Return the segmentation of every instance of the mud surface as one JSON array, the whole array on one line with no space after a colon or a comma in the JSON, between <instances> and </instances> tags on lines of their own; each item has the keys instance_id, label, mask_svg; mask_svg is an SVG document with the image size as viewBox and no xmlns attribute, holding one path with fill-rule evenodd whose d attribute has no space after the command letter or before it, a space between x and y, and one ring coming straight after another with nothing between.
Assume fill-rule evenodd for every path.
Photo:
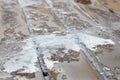
<instances>
[{"instance_id":1,"label":"mud surface","mask_svg":"<svg viewBox=\"0 0 120 80\"><path fill-rule=\"evenodd\" d=\"M75 0L76 2L84 4L91 4L91 0Z\"/></svg>"},{"instance_id":2,"label":"mud surface","mask_svg":"<svg viewBox=\"0 0 120 80\"><path fill-rule=\"evenodd\" d=\"M120 79L119 74L120 73L116 73L119 71L119 65L120 67L118 60L119 62L118 58L119 60L119 48L120 48L118 43L119 41L119 28L120 30L119 25L120 19L119 15L120 9L119 11L119 6L114 5L116 4L120 4L119 1L115 1L111 0L110 1L106 0L102 0L98 3L93 0L92 3L94 5L85 6L87 5L78 5L83 8L85 12L94 19L107 29L107 31L105 31L109 36L108 38L112 39L117 44L113 45L99 45L97 46L97 50L92 54L94 58L96 58L98 63L101 68L105 73L109 80L118 80ZM99 6L104 6L102 7Z\"/></svg>"},{"instance_id":3,"label":"mud surface","mask_svg":"<svg viewBox=\"0 0 120 80\"><path fill-rule=\"evenodd\" d=\"M79 61L79 58L78 57L80 53L72 50L69 50L68 53L64 53L64 51L63 54L65 54L65 55L61 57L61 56L58 55L60 54L54 54L51 56L51 60L56 61L62 62L65 61L69 62L74 61ZM63 50L60 49L61 54Z\"/></svg>"},{"instance_id":4,"label":"mud surface","mask_svg":"<svg viewBox=\"0 0 120 80\"><path fill-rule=\"evenodd\" d=\"M106 46L107 47L103 47L103 50L101 47L101 51L102 50L105 52L100 52L102 53L97 55L99 58L100 62L102 65L103 71L105 71L105 72L110 79L112 79L117 78L115 79L119 80L119 73L117 73L119 70L119 65L120 67L119 60L119 47L117 44L116 46L112 46L111 49Z\"/></svg>"},{"instance_id":5,"label":"mud surface","mask_svg":"<svg viewBox=\"0 0 120 80\"><path fill-rule=\"evenodd\" d=\"M51 75L55 75L50 78L54 80L60 80L58 79L62 80L66 79L67 80L71 80L76 79L77 80L81 79L85 80L83 79L94 80L100 80L99 77L95 77L95 74L94 74L89 66L84 58L85 58L81 53L80 56L80 60L76 62L69 62L71 63L65 62L57 64L55 64L55 65L51 72L52 72ZM86 76L88 77L85 77Z\"/></svg>"},{"instance_id":6,"label":"mud surface","mask_svg":"<svg viewBox=\"0 0 120 80\"><path fill-rule=\"evenodd\" d=\"M85 57L81 51L76 51L71 49L67 50L67 49L59 45L53 45L60 48L52 48L52 44L51 46L47 47L48 48L44 50L44 48L42 51L40 46L39 52L42 53L43 57L43 58L48 69L48 73L49 73L51 79L54 80L64 80L62 79L71 80L76 79L76 80L80 79L95 80L100 80L92 70L88 63L87 62L86 58ZM85 77L86 76L88 77Z\"/></svg>"},{"instance_id":7,"label":"mud surface","mask_svg":"<svg viewBox=\"0 0 120 80\"><path fill-rule=\"evenodd\" d=\"M6 1L4 0L0 0L0 80L33 80L35 78L35 74L38 70L38 69L35 65L37 61L36 58L35 60L36 56L34 53L33 55L35 49L31 49L31 51L29 51L29 49L34 47L30 46L32 45L32 41L29 40L31 39L28 39L30 35L29 36L29 31L25 20L25 16L24 15L21 7L17 0L10 0ZM34 59L31 59L30 61L31 56L35 58ZM29 62L32 65L28 65ZM33 71L29 69L31 69L32 67ZM29 53L32 52L33 52L32 54ZM25 56L26 54L26 58ZM30 56L27 56L28 55Z\"/></svg>"},{"instance_id":8,"label":"mud surface","mask_svg":"<svg viewBox=\"0 0 120 80\"><path fill-rule=\"evenodd\" d=\"M120 1L116 0L115 1L111 0L97 0L99 1L91 0L6 0L0 0L0 80L44 80L43 78L47 75L42 73L46 65L48 73L49 78L52 80L102 80L101 73L98 72L96 67L92 65L93 63L89 61L89 57L90 56L96 63L100 68L100 69L105 75L107 79L112 80L120 80L120 62L119 64L120 56L120 45L117 43L120 43L120 15L119 11L120 11L119 7ZM43 64L38 61L38 57L43 60ZM85 55L88 54L88 56Z\"/></svg>"},{"instance_id":9,"label":"mud surface","mask_svg":"<svg viewBox=\"0 0 120 80\"><path fill-rule=\"evenodd\" d=\"M21 3L24 5L25 5L25 10L24 10L26 14L28 22L30 25L30 27L34 34L39 35L52 34L50 33L57 34L66 34L64 27L62 24L55 15L52 11L51 9L47 8L48 7L46 3L44 2L46 1L38 1L38 2L37 4L36 1L33 1L34 4L35 2L34 6L33 4L30 4L30 2L32 3L32 1L28 1L26 0L27 1L23 3L25 4ZM43 6L38 4L39 2L40 4L44 4Z\"/></svg>"},{"instance_id":10,"label":"mud surface","mask_svg":"<svg viewBox=\"0 0 120 80\"><path fill-rule=\"evenodd\" d=\"M21 8L20 7L20 6L17 1L10 1L10 3L7 3L7 1L3 1L1 0L1 5L0 5L1 7L0 12L1 10L0 15L0 19L1 23L0 24L1 28L0 29L1 33L0 36L1 34L0 40L4 40L3 41L10 39L18 40L22 40L26 38L29 34L28 27L27 29L26 23L24 17L24 15ZM25 29L24 31L22 30ZM5 5L7 6L4 6Z\"/></svg>"}]
</instances>

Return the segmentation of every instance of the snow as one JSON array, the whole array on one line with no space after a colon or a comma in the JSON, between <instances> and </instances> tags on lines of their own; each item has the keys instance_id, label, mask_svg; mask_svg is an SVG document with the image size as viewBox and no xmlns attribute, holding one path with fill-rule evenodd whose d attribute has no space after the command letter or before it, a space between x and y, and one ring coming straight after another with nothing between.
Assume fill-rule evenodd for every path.
<instances>
[{"instance_id":1,"label":"snow","mask_svg":"<svg viewBox=\"0 0 120 80\"><path fill-rule=\"evenodd\" d=\"M35 38L37 42L39 45L39 47L45 48L50 47L55 48L64 47L69 50L70 49L77 51L81 50L80 49L79 44L77 44L75 39L71 37L73 36L71 35L69 35L69 34L65 36L55 36L53 33L52 35L48 35L40 36Z\"/></svg>"},{"instance_id":2,"label":"snow","mask_svg":"<svg viewBox=\"0 0 120 80\"><path fill-rule=\"evenodd\" d=\"M65 48L66 53L69 49L71 49L76 51L80 51L81 48L80 47L77 41L73 36L74 35L68 34L64 36L57 36L54 34L50 34L52 35L44 35L38 36L34 38L40 49L42 49L42 51L40 53L44 55L44 61L48 69L51 69L55 66L53 65L59 63L58 61L54 61L50 60L52 53L50 53L49 49L54 49L54 50L58 48ZM99 45L114 44L114 43L113 41L109 39L105 39L89 35L80 33L78 34L77 34L79 38L79 42L80 41L86 45L86 47L92 50L96 50L97 49L93 47L97 47L95 46Z\"/></svg>"},{"instance_id":3,"label":"snow","mask_svg":"<svg viewBox=\"0 0 120 80\"><path fill-rule=\"evenodd\" d=\"M53 55L49 52L49 48L54 49L61 48L65 48L67 52L70 49L77 51L81 51L79 50L81 49L79 45L76 41L77 41L74 37L73 39L73 35L67 34L69 35L61 36L57 36L53 34L51 35L44 35L38 36L34 38L36 42L41 49L42 49L44 50L40 53L44 55L44 57L43 57L45 62L48 69L52 69L54 66L54 64L59 63L58 61L54 61L50 60L51 55ZM37 61L37 55L32 42L31 39L28 39L23 42L27 43L23 46L23 50L20 52L16 54L19 54L15 56L8 61L4 64L5 69L4 71L9 73L19 70L24 69L24 70L19 72L24 73L32 73L37 71L38 69L35 65L35 64ZM109 39L105 39L89 35L80 33L78 34L79 40L80 41L86 45L86 47L90 49L91 50L95 50L97 49L93 47L96 47L97 45L101 45L114 44L114 42L113 41Z\"/></svg>"},{"instance_id":4,"label":"snow","mask_svg":"<svg viewBox=\"0 0 120 80\"><path fill-rule=\"evenodd\" d=\"M53 34L51 35L47 35L41 36L34 38L36 39L38 44L39 44L39 47L48 48L46 47L58 48L56 47L60 48L58 47L64 47L69 50L70 49L77 51L79 51L81 49L79 45L76 41L76 39L72 37L73 36L69 34L65 36L56 36ZM79 41L80 41L86 45L86 47L92 50L95 50L98 45L105 45L110 44L114 45L114 42L113 41L109 39L105 39L89 35L88 34L78 33L77 36L79 37Z\"/></svg>"},{"instance_id":5,"label":"snow","mask_svg":"<svg viewBox=\"0 0 120 80\"><path fill-rule=\"evenodd\" d=\"M51 35L45 35L41 36L43 35L35 37L35 40L38 45L40 49L44 49L41 51L41 55L42 53L44 55L43 59L44 57L44 61L48 69L51 69L55 66L53 65L59 63L59 61L54 61L50 60L52 53L49 52L49 48L50 49L65 48L67 52L70 48L71 49L77 51L81 50L80 49L79 45L77 44L75 39L71 37L73 36L71 35L69 35L69 34L65 36L57 36L53 34Z\"/></svg>"},{"instance_id":6,"label":"snow","mask_svg":"<svg viewBox=\"0 0 120 80\"><path fill-rule=\"evenodd\" d=\"M33 47L34 47L32 42L29 38L28 40L23 41L26 43L24 47L23 45L23 49L20 53L16 53L19 54L15 56L8 61L3 65L5 69L4 71L9 73L23 69L25 70L19 72L22 73L33 73L37 71L38 69L35 65L35 64L37 61L37 56L35 51Z\"/></svg>"},{"instance_id":7,"label":"snow","mask_svg":"<svg viewBox=\"0 0 120 80\"><path fill-rule=\"evenodd\" d=\"M69 34L65 36L57 36L53 34L51 35L44 35L38 36L34 38L36 42L40 48L44 49L46 50L42 50L44 51L40 53L45 55L44 56L44 58L43 56L45 62L48 69L52 69L54 66L54 64L59 63L58 61L54 61L50 60L51 55L53 55L49 52L48 48L56 49L57 48L65 48L67 50L71 49L76 51L80 51L80 49L81 49L79 45L76 41L77 41L76 39L71 36L74 36ZM23 47L23 50L20 52L16 54L19 54L15 56L8 61L4 64L5 69L4 71L9 73L19 70L24 69L24 70L19 72L24 73L32 73L37 71L38 69L35 65L35 64L37 61L37 55L32 42L31 39L28 39L23 42L26 43ZM80 41L85 44L87 48L91 49L89 50L93 50L97 49L93 47L96 47L97 45L101 45L114 44L114 42L113 41L109 39L105 39L89 35L80 33L78 35Z\"/></svg>"},{"instance_id":8,"label":"snow","mask_svg":"<svg viewBox=\"0 0 120 80\"><path fill-rule=\"evenodd\" d=\"M81 43L82 41L86 46L88 48L91 50L95 51L96 50L95 46L96 47L99 45L105 45L110 44L114 45L114 42L113 41L109 39L105 39L93 36L85 34L80 33L78 34L80 41L81 39Z\"/></svg>"},{"instance_id":9,"label":"snow","mask_svg":"<svg viewBox=\"0 0 120 80\"><path fill-rule=\"evenodd\" d=\"M41 54L45 55L43 57L43 58L46 65L48 69L52 69L54 66L54 64L59 63L58 61L54 61L50 60L51 55L52 55L49 51L48 49L42 49Z\"/></svg>"},{"instance_id":10,"label":"snow","mask_svg":"<svg viewBox=\"0 0 120 80\"><path fill-rule=\"evenodd\" d=\"M44 61L46 64L47 68L51 70L54 66L56 64L60 62L56 61L53 61L45 58Z\"/></svg>"}]
</instances>

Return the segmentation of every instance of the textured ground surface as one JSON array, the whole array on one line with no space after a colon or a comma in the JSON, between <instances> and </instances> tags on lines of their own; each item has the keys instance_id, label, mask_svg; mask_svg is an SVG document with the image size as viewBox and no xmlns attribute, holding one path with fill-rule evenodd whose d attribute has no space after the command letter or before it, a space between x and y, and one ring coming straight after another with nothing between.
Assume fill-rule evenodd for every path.
<instances>
[{"instance_id":1,"label":"textured ground surface","mask_svg":"<svg viewBox=\"0 0 120 80\"><path fill-rule=\"evenodd\" d=\"M118 0L74 0L58 0L4 0L0 0L0 80L45 80L50 80L48 79L55 80L120 80L120 22L120 1Z\"/></svg>"}]
</instances>

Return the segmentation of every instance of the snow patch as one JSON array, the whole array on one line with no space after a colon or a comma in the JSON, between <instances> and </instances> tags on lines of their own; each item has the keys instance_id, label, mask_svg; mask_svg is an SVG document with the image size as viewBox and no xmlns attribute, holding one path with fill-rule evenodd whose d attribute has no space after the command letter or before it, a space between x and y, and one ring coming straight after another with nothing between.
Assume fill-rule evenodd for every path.
<instances>
[{"instance_id":1,"label":"snow patch","mask_svg":"<svg viewBox=\"0 0 120 80\"><path fill-rule=\"evenodd\" d=\"M44 55L43 59L44 57L44 61L48 69L52 69L53 68L55 64L59 63L59 61L54 61L50 60L50 59L52 55L53 54L49 52L49 48L50 49L65 48L67 52L70 48L71 49L76 51L80 51L80 49L79 44L76 43L76 39L73 38L71 34L70 36L69 34L65 36L57 36L53 34L51 35L43 35L35 37L35 41L36 41L40 49L42 49L42 51L40 53Z\"/></svg>"},{"instance_id":2,"label":"snow patch","mask_svg":"<svg viewBox=\"0 0 120 80\"><path fill-rule=\"evenodd\" d=\"M46 64L47 68L51 70L54 66L56 64L60 62L56 61L53 61L46 58L45 57L44 61Z\"/></svg>"},{"instance_id":3,"label":"snow patch","mask_svg":"<svg viewBox=\"0 0 120 80\"><path fill-rule=\"evenodd\" d=\"M60 63L58 61L54 61L50 60L50 59L52 55L49 51L48 49L43 50L45 49L43 49L41 53L41 54L45 55L43 57L45 63L47 67L47 68L51 70L54 66L54 64Z\"/></svg>"},{"instance_id":4,"label":"snow patch","mask_svg":"<svg viewBox=\"0 0 120 80\"><path fill-rule=\"evenodd\" d=\"M23 49L20 53L16 53L19 54L15 56L5 63L4 66L5 70L3 71L10 73L16 71L21 70L20 73L32 73L37 71L38 69L35 65L35 64L37 61L37 55L34 48L32 47L34 47L32 42L29 38L28 40L23 41L26 43L24 47L23 45Z\"/></svg>"},{"instance_id":5,"label":"snow patch","mask_svg":"<svg viewBox=\"0 0 120 80\"><path fill-rule=\"evenodd\" d=\"M109 39L105 39L93 36L85 34L79 33L78 36L79 36L79 40L81 40L81 42L85 44L87 48L89 48L91 50L95 51L96 50L95 46L96 47L99 45L105 45L110 44L114 45L114 42L113 41Z\"/></svg>"},{"instance_id":6,"label":"snow patch","mask_svg":"<svg viewBox=\"0 0 120 80\"><path fill-rule=\"evenodd\" d=\"M64 36L60 36L50 35L46 35L40 36L35 38L37 42L39 45L39 47L46 48L48 47L55 48L63 47L69 50L70 49L77 51L81 50L80 49L79 44L77 44L75 39L71 37L73 36L71 35L67 34L69 35Z\"/></svg>"},{"instance_id":7,"label":"snow patch","mask_svg":"<svg viewBox=\"0 0 120 80\"><path fill-rule=\"evenodd\" d=\"M59 61L54 61L50 60L52 53L48 50L50 49L65 48L66 52L67 51L70 49L77 51L81 51L79 50L81 49L78 43L78 39L84 44L86 45L86 47L92 50L97 50L93 47L97 47L95 46L100 45L114 44L114 43L113 41L109 39L105 39L97 37L92 36L85 34L79 33L78 36L79 37L77 40L73 35L69 34L68 34L64 36L57 36L53 34L49 35L44 35L38 36L34 38L39 47L42 51L40 53L44 55L44 57L43 55L44 61L48 69L51 69L55 66L53 65L59 63Z\"/></svg>"}]
</instances>

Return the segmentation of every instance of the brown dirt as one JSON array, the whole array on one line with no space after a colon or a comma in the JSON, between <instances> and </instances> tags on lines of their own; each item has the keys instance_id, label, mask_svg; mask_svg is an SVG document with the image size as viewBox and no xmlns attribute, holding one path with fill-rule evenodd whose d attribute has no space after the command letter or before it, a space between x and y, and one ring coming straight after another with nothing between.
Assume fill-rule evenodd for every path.
<instances>
[{"instance_id":1,"label":"brown dirt","mask_svg":"<svg viewBox=\"0 0 120 80\"><path fill-rule=\"evenodd\" d=\"M24 34L20 31L16 33L14 30L14 28L9 28L5 29L4 33L4 37L0 40L2 41L9 40L9 39L13 39L19 41L26 39L28 36L29 35Z\"/></svg>"},{"instance_id":2,"label":"brown dirt","mask_svg":"<svg viewBox=\"0 0 120 80\"><path fill-rule=\"evenodd\" d=\"M69 11L69 7L67 6L70 6L63 2L54 2L53 6L58 9L62 9L66 11Z\"/></svg>"},{"instance_id":3,"label":"brown dirt","mask_svg":"<svg viewBox=\"0 0 120 80\"><path fill-rule=\"evenodd\" d=\"M19 72L24 70L25 69L21 69L16 71L11 73L11 75L16 76L18 75L23 77L24 76L27 78L35 78L35 73L21 73Z\"/></svg>"},{"instance_id":4,"label":"brown dirt","mask_svg":"<svg viewBox=\"0 0 120 80\"><path fill-rule=\"evenodd\" d=\"M63 29L63 25L61 23L56 17L54 14L55 13L52 13L51 9L43 8L38 9L40 10L36 10L39 8L35 7L37 8L33 8L27 7L28 9L29 20L31 24L33 31L35 34L42 35L50 33L58 32L62 34ZM30 11L31 9L32 11L33 12ZM34 12L36 13L33 13Z\"/></svg>"},{"instance_id":5,"label":"brown dirt","mask_svg":"<svg viewBox=\"0 0 120 80\"><path fill-rule=\"evenodd\" d=\"M116 12L120 11L120 1L118 0L100 0L101 3L104 3L104 6Z\"/></svg>"},{"instance_id":6,"label":"brown dirt","mask_svg":"<svg viewBox=\"0 0 120 80\"><path fill-rule=\"evenodd\" d=\"M3 11L2 20L3 20L2 23L3 25L10 24L11 27L14 27L16 24L17 19L15 17L18 15L14 12L9 10L5 10Z\"/></svg>"},{"instance_id":7,"label":"brown dirt","mask_svg":"<svg viewBox=\"0 0 120 80\"><path fill-rule=\"evenodd\" d=\"M108 11L103 10L96 8L89 7L88 9L94 14L96 14L98 16L103 18L107 21L118 22L120 21L120 17L112 13L111 13Z\"/></svg>"},{"instance_id":8,"label":"brown dirt","mask_svg":"<svg viewBox=\"0 0 120 80\"><path fill-rule=\"evenodd\" d=\"M88 22L80 19L78 15L79 14L73 13L65 15L62 14L64 21L67 25L68 26L77 30L81 30L85 28L92 27L92 25ZM73 16L74 16L74 17L73 18Z\"/></svg>"},{"instance_id":9,"label":"brown dirt","mask_svg":"<svg viewBox=\"0 0 120 80\"><path fill-rule=\"evenodd\" d=\"M97 63L99 63L101 68L105 73L107 77L111 80L119 80L120 72L119 74L120 69L119 65L120 66L119 62L120 58L119 51L120 53L119 46L117 45L113 45L115 46L103 46L102 48L102 45L100 49L99 47L99 51L103 51L101 53L97 54L97 56L99 60L99 62Z\"/></svg>"},{"instance_id":10,"label":"brown dirt","mask_svg":"<svg viewBox=\"0 0 120 80\"><path fill-rule=\"evenodd\" d=\"M75 0L76 2L84 4L91 4L91 0Z\"/></svg>"},{"instance_id":11,"label":"brown dirt","mask_svg":"<svg viewBox=\"0 0 120 80\"><path fill-rule=\"evenodd\" d=\"M115 30L114 29L113 34L116 34L114 35L120 38L120 30Z\"/></svg>"},{"instance_id":12,"label":"brown dirt","mask_svg":"<svg viewBox=\"0 0 120 80\"><path fill-rule=\"evenodd\" d=\"M62 57L56 54L54 54L51 56L51 60L56 61L62 62L67 61L68 62L75 61L79 61L79 55L80 53L76 51L70 50L69 49L68 53L67 53Z\"/></svg>"},{"instance_id":13,"label":"brown dirt","mask_svg":"<svg viewBox=\"0 0 120 80\"><path fill-rule=\"evenodd\" d=\"M114 50L113 47L113 45L109 45L111 44L107 45L98 45L97 48L96 52L94 53L98 54L102 54L103 51L107 51L110 52Z\"/></svg>"},{"instance_id":14,"label":"brown dirt","mask_svg":"<svg viewBox=\"0 0 120 80\"><path fill-rule=\"evenodd\" d=\"M52 80L57 80L57 77L59 73L57 73L54 71L48 70L49 75L51 79Z\"/></svg>"}]
</instances>

